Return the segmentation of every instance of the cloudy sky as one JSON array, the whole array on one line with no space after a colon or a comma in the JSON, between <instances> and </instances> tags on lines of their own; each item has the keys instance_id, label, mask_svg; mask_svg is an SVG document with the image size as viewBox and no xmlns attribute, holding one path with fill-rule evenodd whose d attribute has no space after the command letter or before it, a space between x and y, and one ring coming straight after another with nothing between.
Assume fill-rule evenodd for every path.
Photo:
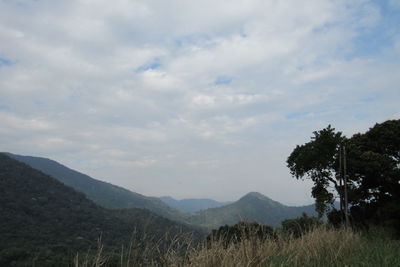
<instances>
[{"instance_id":1,"label":"cloudy sky","mask_svg":"<svg viewBox=\"0 0 400 267\"><path fill-rule=\"evenodd\" d=\"M308 141L313 131L322 129L329 124L348 135L365 131L377 122L400 118L400 1L396 0L230 0L167 0L0 0L0 150L19 154L48 157L101 180L107 181L146 195L158 196L169 195L176 198L207 197L219 200L234 200L250 191L257 191L286 204L304 204L312 202L309 183L296 180L290 176L285 161L295 146Z\"/></svg>"}]
</instances>

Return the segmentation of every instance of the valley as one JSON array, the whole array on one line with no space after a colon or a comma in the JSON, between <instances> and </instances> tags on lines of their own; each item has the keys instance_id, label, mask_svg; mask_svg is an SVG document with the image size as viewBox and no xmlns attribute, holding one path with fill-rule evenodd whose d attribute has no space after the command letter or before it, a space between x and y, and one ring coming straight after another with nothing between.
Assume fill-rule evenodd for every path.
<instances>
[{"instance_id":1,"label":"valley","mask_svg":"<svg viewBox=\"0 0 400 267\"><path fill-rule=\"evenodd\" d=\"M184 208L179 209L178 201L165 198L148 197L109 183L103 182L69 168L55 161L49 159L37 157L16 155L8 153L7 155L47 174L67 185L84 194L91 200L97 204L106 208L116 209L137 208L146 209L168 219L204 228L209 230L227 224L229 226L244 220L251 221L278 227L283 220L297 217L304 213L314 217L316 214L314 205L294 207L284 205L265 196L256 192L252 192L247 194L238 200L230 203L220 203L213 200L196 199L186 200L186 203L191 202L192 207L197 205L199 211L195 212L186 204L190 212L184 212Z\"/></svg>"}]
</instances>

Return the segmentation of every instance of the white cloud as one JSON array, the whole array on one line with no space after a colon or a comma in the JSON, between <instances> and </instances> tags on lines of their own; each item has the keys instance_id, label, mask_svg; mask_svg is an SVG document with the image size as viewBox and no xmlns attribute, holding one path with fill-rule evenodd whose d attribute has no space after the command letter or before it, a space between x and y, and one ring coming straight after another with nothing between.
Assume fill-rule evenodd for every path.
<instances>
[{"instance_id":1,"label":"white cloud","mask_svg":"<svg viewBox=\"0 0 400 267\"><path fill-rule=\"evenodd\" d=\"M134 161L133 164L134 165L138 167L143 167L141 168L149 167L155 164L157 161L153 159L147 159L139 161Z\"/></svg>"},{"instance_id":2,"label":"white cloud","mask_svg":"<svg viewBox=\"0 0 400 267\"><path fill-rule=\"evenodd\" d=\"M354 40L359 37L372 38L364 35L385 21L378 3L366 0L346 1L311 0L306 3L298 1L235 0L231 1L143 1L139 0L99 1L76 0L62 2L58 1L0 2L0 57L16 62L10 66L0 65L0 129L1 150L25 154L36 154L64 161L98 178L139 190L143 193L176 196L207 195L211 184L230 188L221 198L231 199L252 190L260 190L283 201L303 203L309 201L307 187L292 181L284 164L285 156L295 144L305 141L314 130L332 124L350 134L367 128L377 121L397 115L398 84L399 80L398 43L389 44L383 55L359 57ZM291 185L299 190L284 193ZM386 30L391 33L396 30L392 24ZM208 196L218 196L216 190ZM154 183L159 183L159 188L154 188ZM283 194L274 194L281 189Z\"/></svg>"},{"instance_id":3,"label":"white cloud","mask_svg":"<svg viewBox=\"0 0 400 267\"><path fill-rule=\"evenodd\" d=\"M7 112L1 112L0 110L0 119L2 126L2 130L5 132L10 133L14 133L14 131L42 131L42 132L50 130L54 128L54 127L51 123L39 118L21 118Z\"/></svg>"}]
</instances>

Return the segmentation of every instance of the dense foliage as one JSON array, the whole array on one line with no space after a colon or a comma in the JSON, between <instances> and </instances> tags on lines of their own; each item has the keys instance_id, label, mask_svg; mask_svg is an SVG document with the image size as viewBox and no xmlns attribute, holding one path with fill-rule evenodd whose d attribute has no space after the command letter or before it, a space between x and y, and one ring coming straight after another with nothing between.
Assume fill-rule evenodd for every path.
<instances>
[{"instance_id":1,"label":"dense foliage","mask_svg":"<svg viewBox=\"0 0 400 267\"><path fill-rule=\"evenodd\" d=\"M304 212L302 216L297 218L284 220L282 223L282 231L291 235L295 237L299 237L304 234L305 234L321 226L322 226L323 223L319 218L315 217L311 217L307 216Z\"/></svg>"},{"instance_id":2,"label":"dense foliage","mask_svg":"<svg viewBox=\"0 0 400 267\"><path fill-rule=\"evenodd\" d=\"M207 241L209 245L213 242L221 242L225 248L229 245L233 243L239 243L245 240L259 239L257 240L262 241L269 239L273 239L277 236L275 231L272 227L254 222L240 222L232 226L225 225L218 228L219 229L213 230L207 237Z\"/></svg>"},{"instance_id":3,"label":"dense foliage","mask_svg":"<svg viewBox=\"0 0 400 267\"><path fill-rule=\"evenodd\" d=\"M0 266L30 266L34 263L38 266L68 266L77 252L84 255L90 249L96 249L99 237L105 246L105 251L112 256L114 251L118 253L122 245L129 246L130 242L139 243L145 237L147 244L159 244L166 234L173 236L182 232L190 232L194 230L158 216L148 211L139 209L119 210L108 210L96 205L82 194L43 173L0 153ZM195 240L200 236L195 233Z\"/></svg>"},{"instance_id":4,"label":"dense foliage","mask_svg":"<svg viewBox=\"0 0 400 267\"><path fill-rule=\"evenodd\" d=\"M400 235L400 120L391 120L376 125L363 134L357 134L348 140L348 172L351 187L349 199L351 206L351 214L355 223L369 224L368 223L384 225L397 229Z\"/></svg>"},{"instance_id":5,"label":"dense foliage","mask_svg":"<svg viewBox=\"0 0 400 267\"><path fill-rule=\"evenodd\" d=\"M322 130L314 132L310 142L300 146L298 144L286 161L292 175L298 179L306 177L312 180L314 184L312 191L312 195L316 200L316 209L321 217L329 208L329 204L334 204L335 195L328 189L333 184L334 187L337 193L341 193L340 185L338 179L338 154L339 146L344 140L344 138L340 132L336 133L334 128L329 125L328 127Z\"/></svg>"},{"instance_id":6,"label":"dense foliage","mask_svg":"<svg viewBox=\"0 0 400 267\"><path fill-rule=\"evenodd\" d=\"M347 187L351 218L354 225L364 225L375 224L389 226L395 229L400 229L400 120L390 120L374 126L365 133L357 133L350 138L346 138L329 126L323 130L315 132L310 142L295 148L287 160L288 166L293 176L297 178L310 178L314 183L312 194L316 200L318 210L321 214L326 211L329 203L333 203L335 196L339 196L343 201L344 186L340 186L339 179L340 157L338 152L340 146L346 146L347 176ZM328 216L331 222L340 225L344 212L333 209ZM330 191L332 185L336 192Z\"/></svg>"}]
</instances>

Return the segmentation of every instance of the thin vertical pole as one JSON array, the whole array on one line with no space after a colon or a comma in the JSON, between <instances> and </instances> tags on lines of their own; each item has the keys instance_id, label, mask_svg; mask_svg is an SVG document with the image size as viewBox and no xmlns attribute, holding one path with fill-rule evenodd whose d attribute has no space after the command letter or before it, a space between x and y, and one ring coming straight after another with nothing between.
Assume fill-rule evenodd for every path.
<instances>
[{"instance_id":1,"label":"thin vertical pole","mask_svg":"<svg viewBox=\"0 0 400 267\"><path fill-rule=\"evenodd\" d=\"M343 149L343 167L344 185L344 200L345 215L346 227L350 226L349 225L348 207L348 203L347 186L347 176L346 169L347 165L346 158L346 149L344 144Z\"/></svg>"},{"instance_id":2,"label":"thin vertical pole","mask_svg":"<svg viewBox=\"0 0 400 267\"><path fill-rule=\"evenodd\" d=\"M339 187L340 205L340 211L343 212L344 210L344 206L343 189L343 178L342 173L343 175L342 168L342 144L340 144L339 149Z\"/></svg>"}]
</instances>

